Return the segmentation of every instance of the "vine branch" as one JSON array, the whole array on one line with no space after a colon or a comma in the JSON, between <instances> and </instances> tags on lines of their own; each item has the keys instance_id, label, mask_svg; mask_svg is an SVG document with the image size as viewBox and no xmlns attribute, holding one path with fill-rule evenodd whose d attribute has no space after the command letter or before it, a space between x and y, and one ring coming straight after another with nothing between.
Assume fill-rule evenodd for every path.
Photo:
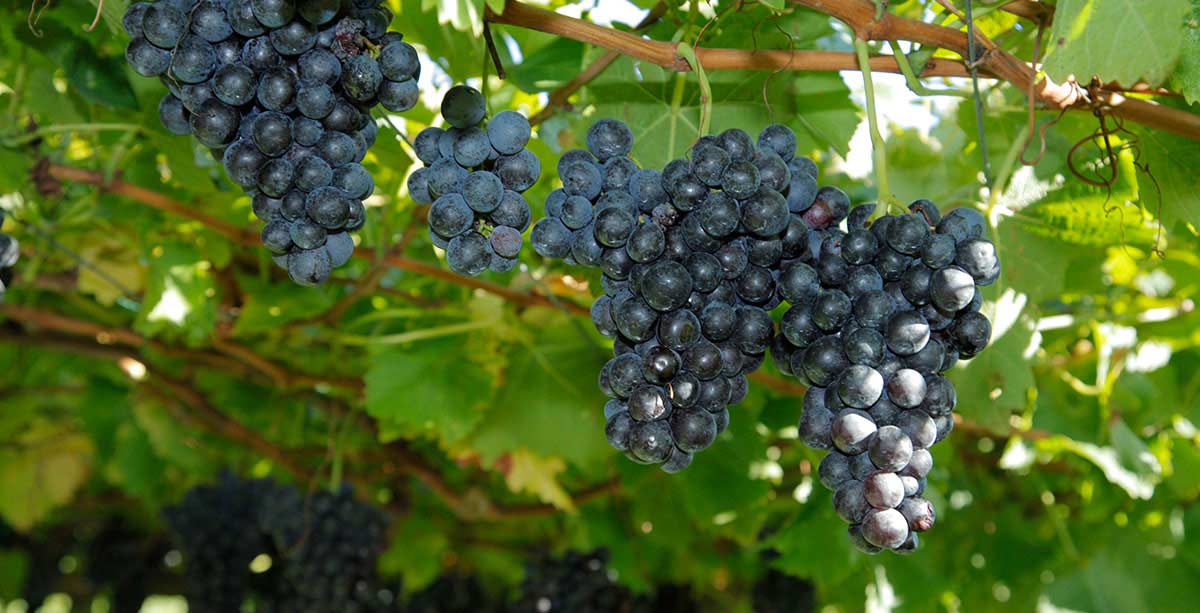
<instances>
[{"instance_id":1,"label":"vine branch","mask_svg":"<svg viewBox=\"0 0 1200 613\"><path fill-rule=\"evenodd\" d=\"M1037 100L1052 108L1091 111L1095 104L1103 105L1125 119L1200 141L1200 115L1159 105L1153 101L1127 98L1118 92L1102 90L1093 101L1087 92L1073 83L1056 84L1046 79L1038 80L1036 72L1024 61L999 48L984 53L978 64L979 74L1009 82L1023 91L1034 81ZM530 29L586 43L676 71L689 71L693 68L680 55L677 43L649 40L634 34L611 29L512 0L508 0L502 14L487 10L484 18L491 23ZM875 6L870 0L790 0L794 4L807 7L844 21L861 38L868 41L903 40L950 50L967 58L967 35L956 29L904 18L888 13L877 20ZM854 52L755 50L695 47L694 51L700 65L707 70L832 71L859 70ZM965 77L970 73L963 61L931 60L920 77L948 76ZM871 71L902 73L895 57L876 56L869 59ZM1014 3L1011 10L1033 14L1037 9L1023 3Z\"/></svg>"}]
</instances>

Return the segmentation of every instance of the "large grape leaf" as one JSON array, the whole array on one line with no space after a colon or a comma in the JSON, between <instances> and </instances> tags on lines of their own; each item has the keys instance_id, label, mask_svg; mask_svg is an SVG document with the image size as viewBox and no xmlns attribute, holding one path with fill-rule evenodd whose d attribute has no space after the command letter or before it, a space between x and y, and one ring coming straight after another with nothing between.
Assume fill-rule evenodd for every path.
<instances>
[{"instance_id":1,"label":"large grape leaf","mask_svg":"<svg viewBox=\"0 0 1200 613\"><path fill-rule=\"evenodd\" d=\"M46 21L37 25L42 35L40 39L24 26L17 29L17 36L28 46L44 54L61 67L73 89L88 102L127 109L137 109L138 105L121 58L101 54L85 39L57 22Z\"/></svg>"},{"instance_id":2,"label":"large grape leaf","mask_svg":"<svg viewBox=\"0 0 1200 613\"><path fill-rule=\"evenodd\" d=\"M471 446L480 453L485 465L490 465L504 453L522 447L542 456L558 456L577 466L588 467L615 453L605 440L602 408L607 400L596 384L598 374L605 361L604 356L567 316L554 313L531 313L531 317L547 318L533 323L540 328L531 342L514 347L500 386L487 414L470 440ZM463 386L457 379L446 384Z\"/></svg>"},{"instance_id":3,"label":"large grape leaf","mask_svg":"<svg viewBox=\"0 0 1200 613\"><path fill-rule=\"evenodd\" d=\"M1021 412L1028 403L1027 392L1036 386L1030 360L1038 345L1040 334L1034 331L1033 323L1028 316L1021 314L1023 304L1010 291L1000 298L995 307L986 311L994 326L993 343L986 350L966 363L965 367L953 369L948 375L956 386L958 394L958 409L962 415L998 431L1008 428L1010 414Z\"/></svg>"},{"instance_id":4,"label":"large grape leaf","mask_svg":"<svg viewBox=\"0 0 1200 613\"><path fill-rule=\"evenodd\" d=\"M69 502L88 477L92 467L94 448L87 436L79 433L49 430L52 425L33 429L9 448L0 451L0 516L18 530L27 530L56 508Z\"/></svg>"},{"instance_id":5,"label":"large grape leaf","mask_svg":"<svg viewBox=\"0 0 1200 613\"><path fill-rule=\"evenodd\" d=\"M1197 568L1194 562L1178 560L1175 556L1161 555L1160 550L1143 541L1145 537L1135 529L1127 528L1092 537L1104 544L1104 550L1093 557L1082 561L1073 572L1058 579L1046 588L1045 593L1049 604L1069 610L1096 613L1145 613L1188 609L1181 603L1194 602L1200 598L1200 584L1195 581Z\"/></svg>"},{"instance_id":6,"label":"large grape leaf","mask_svg":"<svg viewBox=\"0 0 1200 613\"><path fill-rule=\"evenodd\" d=\"M712 94L711 131L715 133L732 128L740 128L756 136L766 125L777 122L789 125L798 133L798 150L806 156L828 148L846 155L850 138L859 120L859 109L851 102L849 91L838 75L809 73L772 79L772 73L728 70L708 73ZM596 112L584 120L587 124L600 117L615 117L635 128L636 139L633 156L645 167L662 168L669 160L683 156L698 136L701 116L700 94L694 73L678 73L622 57L587 87ZM581 134L587 125L580 125L578 130Z\"/></svg>"},{"instance_id":7,"label":"large grape leaf","mask_svg":"<svg viewBox=\"0 0 1200 613\"><path fill-rule=\"evenodd\" d=\"M1190 9L1188 0L1061 0L1057 5L1052 33L1052 50L1046 61L1045 70L1055 80L1061 82L1071 75L1084 84L1096 74L1105 82L1116 81L1124 85L1132 85L1142 79L1152 85L1161 84L1171 73L1183 49L1184 17Z\"/></svg>"},{"instance_id":8,"label":"large grape leaf","mask_svg":"<svg viewBox=\"0 0 1200 613\"><path fill-rule=\"evenodd\" d=\"M1153 214L1160 217L1169 228L1177 223L1200 224L1200 173L1195 172L1200 166L1200 147L1193 141L1158 130L1144 129L1140 131L1140 144L1149 170L1154 180L1140 176L1142 203Z\"/></svg>"},{"instance_id":9,"label":"large grape leaf","mask_svg":"<svg viewBox=\"0 0 1200 613\"><path fill-rule=\"evenodd\" d=\"M452 337L421 342L413 345L389 346L372 350L369 369L365 375L367 412L380 421L386 434L409 436L429 436L447 443L456 442L468 434L483 419L483 410L492 387L492 378L482 367L464 355L462 339Z\"/></svg>"},{"instance_id":10,"label":"large grape leaf","mask_svg":"<svg viewBox=\"0 0 1200 613\"><path fill-rule=\"evenodd\" d=\"M1192 0L1192 10L1185 23L1184 37L1179 61L1171 80L1172 89L1182 94L1189 103L1194 104L1200 102L1200 0Z\"/></svg>"}]
</instances>

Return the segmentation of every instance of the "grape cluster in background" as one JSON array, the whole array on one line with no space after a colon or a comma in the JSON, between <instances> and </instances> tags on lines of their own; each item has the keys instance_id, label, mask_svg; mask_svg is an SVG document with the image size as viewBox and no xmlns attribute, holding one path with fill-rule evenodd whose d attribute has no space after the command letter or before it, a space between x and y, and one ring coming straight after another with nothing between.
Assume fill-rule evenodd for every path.
<instances>
[{"instance_id":1,"label":"grape cluster in background","mask_svg":"<svg viewBox=\"0 0 1200 613\"><path fill-rule=\"evenodd\" d=\"M290 613L302 611L319 613L383 611L394 594L381 589L375 566L386 542L387 518L381 510L356 500L348 487L335 492L322 490L309 494L269 480L242 480L225 472L216 484L194 487L180 503L163 511L172 536L183 556L186 595L192 613L239 611L244 602L256 602L256 611ZM272 561L270 568L259 576L251 572L251 562L265 553Z\"/></svg>"},{"instance_id":2,"label":"grape cluster in background","mask_svg":"<svg viewBox=\"0 0 1200 613\"><path fill-rule=\"evenodd\" d=\"M352 256L354 245L349 233L360 229L366 220L363 202L375 189L371 174L360 164L377 133L369 111L378 104L393 112L409 110L417 103L420 65L416 51L397 33L387 31L393 13L378 0L161 0L153 4L141 2L130 5L123 18L124 29L131 37L125 56L135 71L144 76L160 77L169 90L159 105L160 120L171 133L193 136L222 160L230 178L252 196L254 214L264 222L262 241L297 284L317 285Z\"/></svg>"},{"instance_id":3,"label":"grape cluster in background","mask_svg":"<svg viewBox=\"0 0 1200 613\"><path fill-rule=\"evenodd\" d=\"M3 300L8 287L11 283L13 278L14 272L13 270L19 258L19 242L13 237L0 231L0 301ZM4 223L4 212L0 209L0 228L2 228Z\"/></svg>"},{"instance_id":4,"label":"grape cluster in background","mask_svg":"<svg viewBox=\"0 0 1200 613\"><path fill-rule=\"evenodd\" d=\"M446 93L441 104L441 113L450 128L427 127L413 141L417 156L426 166L411 173L408 182L409 193L417 204L432 205L428 216L429 234L434 245L446 252L447 265L461 275L474 276L486 271L507 272L516 266L523 242L522 234L533 220L530 206L521 194L537 183L541 173L540 159L526 148L531 135L531 124L521 113L509 110L497 114L485 123L486 107L482 93L468 86L458 84Z\"/></svg>"}]
</instances>

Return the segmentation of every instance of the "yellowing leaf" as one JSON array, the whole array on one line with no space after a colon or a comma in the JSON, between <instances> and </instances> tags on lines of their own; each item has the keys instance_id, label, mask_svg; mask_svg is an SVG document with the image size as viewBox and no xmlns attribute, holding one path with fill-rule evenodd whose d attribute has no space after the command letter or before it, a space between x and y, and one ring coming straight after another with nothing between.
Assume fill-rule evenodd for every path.
<instances>
[{"instance_id":1,"label":"yellowing leaf","mask_svg":"<svg viewBox=\"0 0 1200 613\"><path fill-rule=\"evenodd\" d=\"M143 289L145 277L145 269L139 262L135 253L128 249L128 245L114 240L101 240L80 249L79 254L84 261L91 262L90 266L80 268L77 280L77 287L80 292L93 295L100 304L111 305L123 294L113 280L131 292L138 293Z\"/></svg>"},{"instance_id":2,"label":"yellowing leaf","mask_svg":"<svg viewBox=\"0 0 1200 613\"><path fill-rule=\"evenodd\" d=\"M543 501L565 511L574 511L575 507L570 497L558 482L556 476L565 470L565 462L559 457L540 457L522 448L513 451L508 457L508 469L505 476L506 484L512 492L525 492L533 494Z\"/></svg>"},{"instance_id":3,"label":"yellowing leaf","mask_svg":"<svg viewBox=\"0 0 1200 613\"><path fill-rule=\"evenodd\" d=\"M0 452L0 513L8 523L19 530L27 531L54 509L68 502L86 479L91 469L94 450L90 440L82 434L35 431L16 442L12 448Z\"/></svg>"}]
</instances>

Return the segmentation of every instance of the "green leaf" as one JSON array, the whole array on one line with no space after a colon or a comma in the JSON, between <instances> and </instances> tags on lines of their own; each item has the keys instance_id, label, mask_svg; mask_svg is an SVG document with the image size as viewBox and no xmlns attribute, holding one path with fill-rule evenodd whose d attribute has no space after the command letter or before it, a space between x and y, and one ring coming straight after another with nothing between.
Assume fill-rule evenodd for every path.
<instances>
[{"instance_id":1,"label":"green leaf","mask_svg":"<svg viewBox=\"0 0 1200 613\"><path fill-rule=\"evenodd\" d=\"M1188 0L1061 0L1056 7L1052 35L1053 47L1045 65L1046 72L1056 81L1062 82L1071 74L1080 82L1086 83L1095 75L1105 82L1114 81L1130 86L1142 79L1154 87L1160 84L1171 74L1183 47L1183 19L1190 9Z\"/></svg>"},{"instance_id":2,"label":"green leaf","mask_svg":"<svg viewBox=\"0 0 1200 613\"><path fill-rule=\"evenodd\" d=\"M14 600L20 598L24 592L28 572L29 562L28 556L25 552L14 550L0 550L0 598L7 600Z\"/></svg>"},{"instance_id":3,"label":"green leaf","mask_svg":"<svg viewBox=\"0 0 1200 613\"><path fill-rule=\"evenodd\" d=\"M559 87L576 76L581 69L585 52L584 44L570 39L559 38L532 53L518 64L507 70L508 78L523 91L531 93L545 92Z\"/></svg>"},{"instance_id":4,"label":"green leaf","mask_svg":"<svg viewBox=\"0 0 1200 613\"><path fill-rule=\"evenodd\" d=\"M0 450L0 513L7 522L19 530L27 531L55 509L69 502L89 476L94 450L88 438L78 433L48 431L45 427L30 432L9 449Z\"/></svg>"},{"instance_id":5,"label":"green leaf","mask_svg":"<svg viewBox=\"0 0 1200 613\"><path fill-rule=\"evenodd\" d=\"M238 275L238 283L247 297L234 328L235 336L252 335L271 331L288 322L310 318L325 312L332 305L333 300L329 292L304 287L291 283L274 283L247 275Z\"/></svg>"},{"instance_id":6,"label":"green leaf","mask_svg":"<svg viewBox=\"0 0 1200 613\"><path fill-rule=\"evenodd\" d=\"M447 534L435 521L436 513L413 513L402 522L397 523L393 532L391 546L380 557L379 565L381 573L389 576L402 575L405 588L409 590L418 590L433 581L441 573L441 559L451 546Z\"/></svg>"},{"instance_id":7,"label":"green leaf","mask_svg":"<svg viewBox=\"0 0 1200 613\"><path fill-rule=\"evenodd\" d=\"M155 248L151 255L149 275L144 299L136 327L141 332L148 335L162 334L185 337L196 345L209 339L216 322L217 301L213 299L216 289L212 273L213 263L208 259L212 255L193 246L181 243L167 243Z\"/></svg>"},{"instance_id":8,"label":"green leaf","mask_svg":"<svg viewBox=\"0 0 1200 613\"><path fill-rule=\"evenodd\" d=\"M1158 130L1142 129L1140 133L1140 141L1149 169L1155 180L1151 181L1140 176L1142 205L1157 216L1161 204L1161 218L1168 228L1180 222L1200 226L1200 173L1195 172L1200 166L1200 149L1194 141ZM1155 187L1155 181L1161 192L1161 201Z\"/></svg>"},{"instance_id":9,"label":"green leaf","mask_svg":"<svg viewBox=\"0 0 1200 613\"><path fill-rule=\"evenodd\" d=\"M1200 0L1192 0L1192 11L1185 21L1184 36L1179 62L1171 79L1172 89L1181 93L1189 103L1194 104L1200 102Z\"/></svg>"},{"instance_id":10,"label":"green leaf","mask_svg":"<svg viewBox=\"0 0 1200 613\"><path fill-rule=\"evenodd\" d=\"M607 399L597 388L595 377L605 362L604 355L566 316L550 312L530 313L542 319L530 322L539 331L529 344L514 348L491 408L471 440L471 446L480 453L485 465L490 465L502 454L521 447L543 456L558 456L579 467L592 466L615 453L605 440L602 409Z\"/></svg>"},{"instance_id":11,"label":"green leaf","mask_svg":"<svg viewBox=\"0 0 1200 613\"><path fill-rule=\"evenodd\" d=\"M952 369L948 374L958 391L958 412L998 432L1008 428L1010 415L1022 412L1028 404L1028 393L1036 384L1029 360L1040 342L1040 334L1034 332L1033 322L1023 313L1024 300L1007 291L996 303L989 303L984 311L992 322L994 331L992 345L979 355L965 363L965 367Z\"/></svg>"},{"instance_id":12,"label":"green leaf","mask_svg":"<svg viewBox=\"0 0 1200 613\"><path fill-rule=\"evenodd\" d=\"M44 54L62 68L71 86L87 101L111 107L134 109L140 108L128 79L123 58L107 56L99 52L85 39L57 22L47 21L38 26L44 35L39 39L25 27L18 27L17 36L30 47Z\"/></svg>"},{"instance_id":13,"label":"green leaf","mask_svg":"<svg viewBox=\"0 0 1200 613\"><path fill-rule=\"evenodd\" d=\"M851 101L848 89L837 75L806 73L773 79L768 71L716 71L708 75L713 99L711 129L714 133L733 128L742 129L755 136L768 124L776 122L788 125L798 133L798 150L806 156L829 148L843 155L847 154L849 139L859 121L859 111ZM589 123L600 117L615 117L637 128L633 156L645 167L661 168L671 159L682 157L698 136L701 109L699 89L693 73L678 73L621 57L586 88L596 107L596 113L575 129L582 135Z\"/></svg>"},{"instance_id":14,"label":"green leaf","mask_svg":"<svg viewBox=\"0 0 1200 613\"><path fill-rule=\"evenodd\" d=\"M819 484L815 484L814 494L782 529L764 543L776 549L782 554L772 564L778 568L794 575L811 578L822 583L832 583L849 576L860 563L863 556L856 551L848 538L844 521L834 512L830 494Z\"/></svg>"},{"instance_id":15,"label":"green leaf","mask_svg":"<svg viewBox=\"0 0 1200 613\"><path fill-rule=\"evenodd\" d=\"M1137 438L1122 421L1116 421L1111 429L1112 446L1099 446L1094 444L1058 436L1038 442L1039 450L1051 452L1069 451L1083 457L1097 466L1111 483L1125 491L1128 496L1137 499L1148 499L1152 497L1156 486L1162 478L1162 468L1158 461L1149 451L1144 442Z\"/></svg>"},{"instance_id":16,"label":"green leaf","mask_svg":"<svg viewBox=\"0 0 1200 613\"><path fill-rule=\"evenodd\" d=\"M391 346L371 351L370 367L365 377L367 412L386 425L386 429L404 436L431 436L448 444L455 443L471 432L484 416L484 410L492 385L492 377L480 366L463 355L463 344L460 338L451 337L422 342L407 346Z\"/></svg>"}]
</instances>

